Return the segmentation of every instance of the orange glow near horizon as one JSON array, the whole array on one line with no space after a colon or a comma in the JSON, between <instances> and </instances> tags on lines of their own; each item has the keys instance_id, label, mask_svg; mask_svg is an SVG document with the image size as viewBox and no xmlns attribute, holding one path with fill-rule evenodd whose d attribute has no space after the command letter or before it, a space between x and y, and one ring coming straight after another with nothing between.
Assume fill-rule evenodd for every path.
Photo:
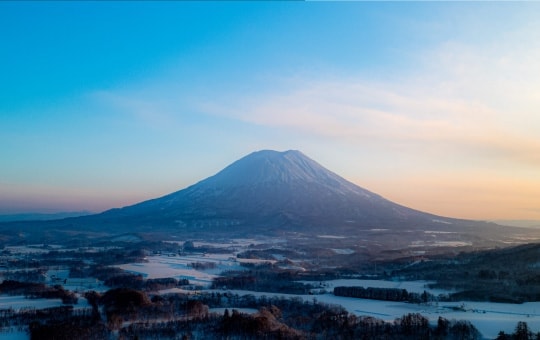
<instances>
[{"instance_id":1,"label":"orange glow near horizon","mask_svg":"<svg viewBox=\"0 0 540 340\"><path fill-rule=\"evenodd\" d=\"M455 177L442 177L438 178L428 177L423 178L419 177L403 179L396 178L389 180L371 180L371 190L394 202L419 210L438 215L449 217L480 220L512 219L527 220L540 220L540 190L540 182L513 178L501 178L486 176L465 177L456 175Z\"/></svg>"}]
</instances>

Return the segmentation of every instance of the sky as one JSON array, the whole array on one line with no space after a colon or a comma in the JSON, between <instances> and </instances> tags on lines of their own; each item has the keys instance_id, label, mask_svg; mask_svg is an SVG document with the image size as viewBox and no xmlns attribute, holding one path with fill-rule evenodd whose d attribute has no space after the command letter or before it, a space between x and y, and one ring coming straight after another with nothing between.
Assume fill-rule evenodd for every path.
<instances>
[{"instance_id":1,"label":"sky","mask_svg":"<svg viewBox=\"0 0 540 340\"><path fill-rule=\"evenodd\" d=\"M0 215L27 212L98 211L125 206L180 190L218 172L232 162L258 149L298 150L352 182L405 206L445 216L476 219L540 219L540 20L540 2L150 2L1 2L0 12Z\"/></svg>"}]
</instances>

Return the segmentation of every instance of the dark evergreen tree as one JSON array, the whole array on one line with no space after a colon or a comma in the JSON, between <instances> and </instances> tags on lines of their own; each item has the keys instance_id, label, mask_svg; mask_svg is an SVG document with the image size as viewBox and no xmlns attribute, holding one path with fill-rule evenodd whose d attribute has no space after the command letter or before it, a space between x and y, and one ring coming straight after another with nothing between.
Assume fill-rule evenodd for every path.
<instances>
[{"instance_id":1,"label":"dark evergreen tree","mask_svg":"<svg viewBox=\"0 0 540 340\"><path fill-rule=\"evenodd\" d=\"M494 340L511 340L512 338L512 336L505 333L504 331L500 331L498 334L497 338Z\"/></svg>"},{"instance_id":2,"label":"dark evergreen tree","mask_svg":"<svg viewBox=\"0 0 540 340\"><path fill-rule=\"evenodd\" d=\"M532 339L532 334L529 330L528 326L526 322L521 321L517 323L517 324L513 338L516 340L527 340Z\"/></svg>"}]
</instances>

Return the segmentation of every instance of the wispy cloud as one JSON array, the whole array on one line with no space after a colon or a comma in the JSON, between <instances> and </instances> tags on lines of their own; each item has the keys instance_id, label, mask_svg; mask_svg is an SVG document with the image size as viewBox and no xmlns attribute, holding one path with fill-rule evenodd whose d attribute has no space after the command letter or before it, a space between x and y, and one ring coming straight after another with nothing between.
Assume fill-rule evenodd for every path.
<instances>
[{"instance_id":1,"label":"wispy cloud","mask_svg":"<svg viewBox=\"0 0 540 340\"><path fill-rule=\"evenodd\" d=\"M531 40L517 40L516 36L511 36L503 43L475 46L452 42L443 43L433 50L418 55L418 66L387 81L376 81L352 75L322 79L315 77L285 81L277 86L277 90L249 97L240 97L209 101L203 104L203 110L263 126L288 129L292 131L343 140L353 143L378 143L409 146L411 153L430 153L451 150L469 157L481 157L501 162L514 162L540 167L540 116L538 112L540 105L540 47Z\"/></svg>"},{"instance_id":2,"label":"wispy cloud","mask_svg":"<svg viewBox=\"0 0 540 340\"><path fill-rule=\"evenodd\" d=\"M108 111L125 114L128 120L156 128L165 127L169 125L176 119L170 108L171 100L165 97L159 97L143 95L136 93L126 93L118 91L102 91L91 92L89 96L93 102L97 103L97 105L107 107Z\"/></svg>"}]
</instances>

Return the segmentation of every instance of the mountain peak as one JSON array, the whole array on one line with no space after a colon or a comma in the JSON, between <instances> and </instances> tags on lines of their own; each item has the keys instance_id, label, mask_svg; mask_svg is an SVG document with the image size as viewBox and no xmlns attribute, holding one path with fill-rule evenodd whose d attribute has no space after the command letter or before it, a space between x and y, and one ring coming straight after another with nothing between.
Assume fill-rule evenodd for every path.
<instances>
[{"instance_id":1,"label":"mountain peak","mask_svg":"<svg viewBox=\"0 0 540 340\"><path fill-rule=\"evenodd\" d=\"M261 150L249 154L231 164L216 174L187 188L168 195L131 206L103 213L102 217L112 220L123 221L127 220L146 225L174 225L184 228L202 228L206 230L233 227L298 228L303 231L312 228L327 228L389 226L399 227L423 224L428 225L432 224L433 216L391 202L340 177L297 150L278 151L270 150Z\"/></svg>"},{"instance_id":2,"label":"mountain peak","mask_svg":"<svg viewBox=\"0 0 540 340\"><path fill-rule=\"evenodd\" d=\"M351 240L351 247L370 249L380 249L382 242L393 251L402 247L407 250L420 244L440 246L434 241L441 241L440 245L462 243L464 236L482 239L479 233L472 233L475 226L487 231L485 224L436 216L399 205L348 181L327 169L297 150L278 151L262 150L252 153L236 161L216 174L189 187L164 196L119 209L113 209L100 214L50 222L48 226L103 230L156 232L198 234L215 237L238 235L245 237L264 235L296 235L293 239L311 242L309 236L319 238L322 234ZM485 244L492 245L493 226L489 225ZM502 229L497 232L502 236L508 233Z\"/></svg>"},{"instance_id":3,"label":"mountain peak","mask_svg":"<svg viewBox=\"0 0 540 340\"><path fill-rule=\"evenodd\" d=\"M281 152L272 150L260 150L252 153L244 157L233 163L215 175L202 182L208 185L217 185L221 187L242 186L246 186L266 184L289 183L301 181L312 182L322 181L327 183L332 182L335 186L341 177L327 170L319 164L308 157L298 150L289 150Z\"/></svg>"}]
</instances>

